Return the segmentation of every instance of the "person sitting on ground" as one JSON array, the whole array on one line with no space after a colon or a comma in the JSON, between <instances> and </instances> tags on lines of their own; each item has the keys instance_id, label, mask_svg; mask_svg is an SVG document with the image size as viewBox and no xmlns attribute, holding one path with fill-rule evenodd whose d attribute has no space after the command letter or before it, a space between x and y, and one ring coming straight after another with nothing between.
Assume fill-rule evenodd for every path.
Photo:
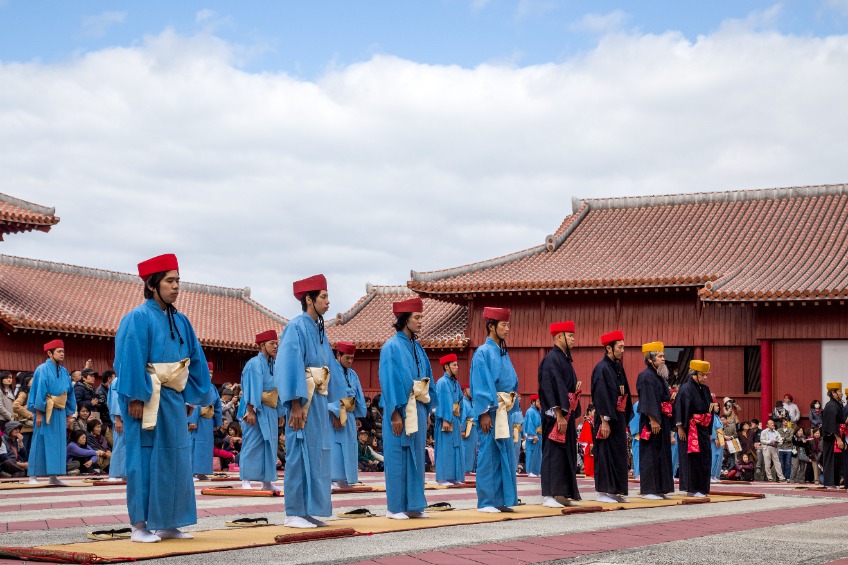
<instances>
[{"instance_id":1,"label":"person sitting on ground","mask_svg":"<svg viewBox=\"0 0 848 565\"><path fill-rule=\"evenodd\" d=\"M813 430L821 427L822 423L822 408L820 400L813 400L810 405L809 418L811 429Z\"/></svg>"},{"instance_id":2,"label":"person sitting on ground","mask_svg":"<svg viewBox=\"0 0 848 565\"><path fill-rule=\"evenodd\" d=\"M369 445L369 436L368 432L364 430L360 430L358 437L358 467L359 471L367 472L371 471L374 472L382 470L382 463L374 455Z\"/></svg>"},{"instance_id":3,"label":"person sitting on ground","mask_svg":"<svg viewBox=\"0 0 848 565\"><path fill-rule=\"evenodd\" d=\"M5 477L24 477L28 468L28 454L23 439L21 431L22 426L20 422L12 421L8 421L5 425L3 430L4 434L0 443L0 476Z\"/></svg>"},{"instance_id":4,"label":"person sitting on ground","mask_svg":"<svg viewBox=\"0 0 848 565\"><path fill-rule=\"evenodd\" d=\"M79 430L74 430L71 435L71 440L67 447L67 454L68 462L78 462L80 473L85 474L99 474L100 470L97 466L98 457L104 452L91 449L87 446L87 434Z\"/></svg>"},{"instance_id":5,"label":"person sitting on ground","mask_svg":"<svg viewBox=\"0 0 848 565\"><path fill-rule=\"evenodd\" d=\"M749 454L744 453L739 461L735 465L733 469L728 472L727 477L729 479L752 482L754 478L754 464L751 460Z\"/></svg>"},{"instance_id":6,"label":"person sitting on ground","mask_svg":"<svg viewBox=\"0 0 848 565\"><path fill-rule=\"evenodd\" d=\"M99 419L90 418L87 425L88 430L87 437L87 447L98 452L97 467L103 472L107 472L109 467L112 453L108 443L107 439L103 433L103 424Z\"/></svg>"},{"instance_id":7,"label":"person sitting on ground","mask_svg":"<svg viewBox=\"0 0 848 565\"><path fill-rule=\"evenodd\" d=\"M216 435L213 440L213 457L216 457L220 459L221 466L221 470L224 471L228 470L230 464L236 461L236 454L230 451L224 450L224 437L222 436Z\"/></svg>"},{"instance_id":8,"label":"person sitting on ground","mask_svg":"<svg viewBox=\"0 0 848 565\"><path fill-rule=\"evenodd\" d=\"M238 455L241 450L242 440L242 434L240 424L236 421L232 421L227 428L227 435L223 441L223 447L225 450L233 453L235 457L236 462L238 462Z\"/></svg>"},{"instance_id":9,"label":"person sitting on ground","mask_svg":"<svg viewBox=\"0 0 848 565\"><path fill-rule=\"evenodd\" d=\"M81 431L87 434L88 432L88 423L91 418L91 406L87 404L78 405L78 411L72 422L70 429L72 431Z\"/></svg>"},{"instance_id":10,"label":"person sitting on ground","mask_svg":"<svg viewBox=\"0 0 848 565\"><path fill-rule=\"evenodd\" d=\"M285 436L285 432L284 430L278 434L277 462L277 469L282 471L285 467L286 451Z\"/></svg>"}]
</instances>

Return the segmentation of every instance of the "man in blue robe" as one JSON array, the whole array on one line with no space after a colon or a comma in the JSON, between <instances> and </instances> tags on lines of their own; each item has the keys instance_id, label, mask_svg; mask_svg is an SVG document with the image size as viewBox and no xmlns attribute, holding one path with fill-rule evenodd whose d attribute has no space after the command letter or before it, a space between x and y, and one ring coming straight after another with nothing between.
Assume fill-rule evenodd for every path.
<instances>
[{"instance_id":1,"label":"man in blue robe","mask_svg":"<svg viewBox=\"0 0 848 565\"><path fill-rule=\"evenodd\" d=\"M246 363L241 376L242 397L238 409L237 416L241 423L243 435L241 449L239 453L239 475L244 489L252 489L251 481L261 481L261 490L280 491L273 483L278 478L276 465L278 442L278 423L284 412L278 390L279 383L275 374L275 366L279 345L277 330L268 330L257 335L255 339L260 352Z\"/></svg>"},{"instance_id":2,"label":"man in blue robe","mask_svg":"<svg viewBox=\"0 0 848 565\"><path fill-rule=\"evenodd\" d=\"M54 340L44 344L44 350L47 354L47 360L36 369L32 381L27 403L27 410L35 415L27 472L30 478L29 482L35 484L39 476L49 476L49 483L54 485L68 486L56 477L66 473L66 455L67 441L66 434L68 418L76 412L76 402L70 376L63 364L65 354L63 340Z\"/></svg>"},{"instance_id":3,"label":"man in blue robe","mask_svg":"<svg viewBox=\"0 0 848 565\"><path fill-rule=\"evenodd\" d=\"M476 473L478 437L477 429L475 419L472 415L472 402L470 394L470 387L465 387L463 391L462 408L462 414L463 430L462 434L463 440L465 473Z\"/></svg>"},{"instance_id":4,"label":"man in blue robe","mask_svg":"<svg viewBox=\"0 0 848 565\"><path fill-rule=\"evenodd\" d=\"M354 343L339 341L336 347L336 363L344 380L345 396L337 401L328 404L332 428L332 445L331 464L333 485L343 489L358 482L358 448L356 419L365 417L366 413L365 398L358 375L352 368L356 348Z\"/></svg>"},{"instance_id":5,"label":"man in blue robe","mask_svg":"<svg viewBox=\"0 0 848 565\"><path fill-rule=\"evenodd\" d=\"M332 516L331 491L331 438L328 405L342 398L345 392L344 379L334 361L331 347L325 334L323 316L330 306L326 278L321 274L292 283L294 296L300 301L303 313L290 321L284 330L274 371L279 381L279 393L286 420L285 427L286 461L284 480L286 518L283 525L300 528L311 528L327 525L314 516Z\"/></svg>"},{"instance_id":6,"label":"man in blue robe","mask_svg":"<svg viewBox=\"0 0 848 565\"><path fill-rule=\"evenodd\" d=\"M211 386L206 358L190 321L173 306L179 295L180 279L177 258L170 253L144 261L138 265L139 276L144 282L145 302L122 317L115 340L116 354L114 367L119 378L115 388L119 396L126 445L127 503L132 529L131 539L136 542L156 542L162 539L187 539L193 537L177 528L197 523L196 505L191 463L191 443L188 430L188 416L192 406L208 404Z\"/></svg>"},{"instance_id":7,"label":"man in blue robe","mask_svg":"<svg viewBox=\"0 0 848 565\"><path fill-rule=\"evenodd\" d=\"M435 397L435 386L431 391L429 385L432 380L432 369L428 358L416 337L421 330L423 319L423 302L419 297L393 303L393 312L396 317L394 328L398 332L381 347L379 366L379 378L382 392L380 401L383 409L383 449L387 502L387 517L394 519L427 518L424 509L428 506L424 495L425 461L425 445L431 401L431 396Z\"/></svg>"},{"instance_id":8,"label":"man in blue robe","mask_svg":"<svg viewBox=\"0 0 848 565\"><path fill-rule=\"evenodd\" d=\"M119 396L116 390L117 379L111 383L108 391L107 402L113 425L113 438L112 455L109 466L109 481L115 482L125 480L126 478L126 448L124 434L123 416L121 410Z\"/></svg>"},{"instance_id":9,"label":"man in blue robe","mask_svg":"<svg viewBox=\"0 0 848 565\"><path fill-rule=\"evenodd\" d=\"M435 470L436 480L440 485L460 484L464 483L465 473L462 438L464 421L462 418L462 388L457 379L458 363L456 354L449 354L440 358L439 362L446 373L435 384L437 403L435 411L434 431L435 451Z\"/></svg>"},{"instance_id":10,"label":"man in blue robe","mask_svg":"<svg viewBox=\"0 0 848 565\"><path fill-rule=\"evenodd\" d=\"M472 359L470 381L472 401L472 415L477 421L479 437L476 483L479 511L493 513L515 511L510 507L518 504L516 473L517 464L510 420L510 415L520 410L517 396L518 378L507 352L506 342L510 329L510 309L485 307L483 313L488 338L476 351Z\"/></svg>"},{"instance_id":11,"label":"man in blue robe","mask_svg":"<svg viewBox=\"0 0 848 565\"><path fill-rule=\"evenodd\" d=\"M221 401L216 388L212 385L210 389L214 396L214 401L207 405L194 409L188 418L190 435L192 447L192 470L196 480L208 480L208 475L213 474L214 434L216 429L222 425L222 416ZM212 361L207 363L211 379L214 369Z\"/></svg>"},{"instance_id":12,"label":"man in blue robe","mask_svg":"<svg viewBox=\"0 0 848 565\"><path fill-rule=\"evenodd\" d=\"M525 467L529 477L537 477L541 475L542 453L541 416L539 410L539 395L534 394L530 396L531 404L528 408L525 414L524 430L525 442Z\"/></svg>"}]
</instances>

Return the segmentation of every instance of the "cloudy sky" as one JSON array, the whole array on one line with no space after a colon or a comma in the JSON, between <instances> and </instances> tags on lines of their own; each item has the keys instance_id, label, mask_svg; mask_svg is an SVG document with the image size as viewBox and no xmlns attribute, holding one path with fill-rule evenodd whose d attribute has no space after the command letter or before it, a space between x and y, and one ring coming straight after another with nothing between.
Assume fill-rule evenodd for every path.
<instances>
[{"instance_id":1,"label":"cloudy sky","mask_svg":"<svg viewBox=\"0 0 848 565\"><path fill-rule=\"evenodd\" d=\"M291 296L291 281L323 271L330 281L331 313L347 310L364 292L365 283L405 284L410 272L457 266L541 244L571 210L571 198L659 194L848 182L848 0L750 2L558 2L550 0L434 0L430 2L240 2L184 0L87 2L0 0L0 192L55 208L63 221L50 232L11 236L0 244L1 253L127 272L140 260L169 250L179 254L183 280L253 289L253 297L284 316L295 316L300 308Z\"/></svg>"}]
</instances>

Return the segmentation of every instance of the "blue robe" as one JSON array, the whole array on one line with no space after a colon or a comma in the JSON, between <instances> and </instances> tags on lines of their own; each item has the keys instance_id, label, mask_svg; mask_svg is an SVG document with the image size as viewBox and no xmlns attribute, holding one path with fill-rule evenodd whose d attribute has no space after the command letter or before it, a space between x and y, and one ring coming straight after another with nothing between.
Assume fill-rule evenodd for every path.
<instances>
[{"instance_id":1,"label":"blue robe","mask_svg":"<svg viewBox=\"0 0 848 565\"><path fill-rule=\"evenodd\" d=\"M284 409L285 420L286 462L284 478L285 508L287 516L332 516L331 491L331 443L328 404L339 400L345 393L344 379L336 363L327 337L319 332L317 323L308 314L304 313L290 321L284 330L275 364L274 374L279 380L279 399ZM314 393L308 413L305 428L296 431L288 425L292 401L298 399L302 407L309 401L305 373L306 367L327 367L331 370L327 396Z\"/></svg>"},{"instance_id":2,"label":"blue robe","mask_svg":"<svg viewBox=\"0 0 848 565\"><path fill-rule=\"evenodd\" d=\"M527 473L530 474L540 475L542 462L542 435L536 431L542 424L540 412L532 404L528 409L525 415L524 431L525 439L525 464ZM533 441L534 437L536 440L535 444Z\"/></svg>"},{"instance_id":3,"label":"blue robe","mask_svg":"<svg viewBox=\"0 0 848 565\"><path fill-rule=\"evenodd\" d=\"M47 423L45 414L41 426L34 426L29 455L28 476L64 475L67 470L66 460L67 440L66 432L67 428L66 418L76 412L76 401L69 373L65 368L48 359L37 368L32 379L30 392L28 396L27 409L35 415L36 410L45 412L47 395L56 396L67 393L65 410L53 409L50 424Z\"/></svg>"},{"instance_id":4,"label":"blue robe","mask_svg":"<svg viewBox=\"0 0 848 565\"><path fill-rule=\"evenodd\" d=\"M478 498L478 508L486 507L513 506L517 504L517 486L515 470L517 466L511 428L509 438L495 440L495 430L496 412L498 404L497 392L517 392L518 378L508 355L501 355L500 347L489 337L485 342L477 348L472 359L470 383L472 400L472 414L479 428L479 417L484 413L488 413L492 421L492 427L489 433L479 432L479 444L476 481L476 487ZM509 414L521 411L517 398Z\"/></svg>"},{"instance_id":5,"label":"blue robe","mask_svg":"<svg viewBox=\"0 0 848 565\"><path fill-rule=\"evenodd\" d=\"M465 473L476 473L476 466L478 438L477 426L473 419L471 429L467 437L463 438ZM462 422L462 428L464 433L467 418L472 417L472 403L467 397L463 396L462 414L461 418Z\"/></svg>"},{"instance_id":6,"label":"blue robe","mask_svg":"<svg viewBox=\"0 0 848 565\"><path fill-rule=\"evenodd\" d=\"M332 441L331 466L332 481L345 481L350 484L358 483L358 449L356 419L365 417L366 409L364 395L358 375L351 369L346 370L335 360L338 369L344 381L346 391L343 397L351 397L355 399L355 407L353 413L348 413L345 426L341 429L337 430L331 426ZM329 411L338 418L340 414L340 401L329 403Z\"/></svg>"},{"instance_id":7,"label":"blue robe","mask_svg":"<svg viewBox=\"0 0 848 565\"><path fill-rule=\"evenodd\" d=\"M640 415L638 411L639 401L633 404L634 415L630 420L628 425L631 437L631 449L632 463L634 478L638 478L640 475L640 451L639 447L640 435Z\"/></svg>"},{"instance_id":8,"label":"blue robe","mask_svg":"<svg viewBox=\"0 0 848 565\"><path fill-rule=\"evenodd\" d=\"M192 470L194 474L213 474L214 430L222 425L222 413L221 402L215 387L210 388L215 391L215 402L206 406L213 406L213 417L205 418L200 415L202 406L196 406L187 422L198 427L189 433L192 445Z\"/></svg>"},{"instance_id":9,"label":"blue robe","mask_svg":"<svg viewBox=\"0 0 848 565\"><path fill-rule=\"evenodd\" d=\"M418 433L407 436L404 430L398 437L393 434L391 422L392 414L397 410L405 422L406 406L415 381L427 378L432 379L432 369L428 358L423 348L417 341L413 342L405 333L399 332L384 344L381 350L379 364L379 377L381 388L381 405L383 409L383 440L384 470L386 482L387 510L393 513L409 511L423 511L427 505L424 493L425 469L425 444L430 406L436 400L436 387L430 386L431 403L417 402Z\"/></svg>"},{"instance_id":10,"label":"blue robe","mask_svg":"<svg viewBox=\"0 0 848 565\"><path fill-rule=\"evenodd\" d=\"M197 523L197 515L191 461L191 443L187 427L186 404L199 405L211 403L211 382L206 358L189 320L179 312L174 313L173 339L168 316L152 298L122 317L115 340L116 354L114 367L119 377L115 387L120 399L120 412L127 415L124 419L127 479L127 505L131 524L146 522L149 530L176 528ZM129 415L128 406L131 400L149 401L152 393L152 382L145 369L147 363L168 363L190 359L189 374L185 389L181 392L162 386L157 425L153 430L141 430L141 420Z\"/></svg>"},{"instance_id":11,"label":"blue robe","mask_svg":"<svg viewBox=\"0 0 848 565\"><path fill-rule=\"evenodd\" d=\"M456 379L445 374L435 384L437 402L435 410L434 435L435 447L435 476L437 482L456 481L464 481L465 473L465 467L463 453L462 433L464 429L465 420L461 419L462 413L462 402L463 396L461 387ZM442 432L442 426L445 421L450 422L453 427L451 432ZM460 416L454 416L453 408L455 403L460 403Z\"/></svg>"},{"instance_id":12,"label":"blue robe","mask_svg":"<svg viewBox=\"0 0 848 565\"><path fill-rule=\"evenodd\" d=\"M126 479L126 452L125 437L123 432L119 433L113 427L113 439L112 454L109 467L109 477ZM117 380L111 383L107 397L107 402L109 410L113 423L116 421L116 416L120 416L123 422L125 419L121 410L119 398L115 387Z\"/></svg>"},{"instance_id":13,"label":"blue robe","mask_svg":"<svg viewBox=\"0 0 848 565\"><path fill-rule=\"evenodd\" d=\"M285 413L282 400L278 400L278 404L276 409L263 405L261 400L263 391L270 391L279 387L278 373L275 369L273 376L267 357L261 352L246 363L241 376L241 386L243 395L239 405L237 416L243 432L241 449L239 453L239 476L242 481L254 481L271 482L276 481L278 477L276 464L277 458L279 419ZM247 424L244 420L248 404L252 405L257 419L254 425Z\"/></svg>"}]
</instances>

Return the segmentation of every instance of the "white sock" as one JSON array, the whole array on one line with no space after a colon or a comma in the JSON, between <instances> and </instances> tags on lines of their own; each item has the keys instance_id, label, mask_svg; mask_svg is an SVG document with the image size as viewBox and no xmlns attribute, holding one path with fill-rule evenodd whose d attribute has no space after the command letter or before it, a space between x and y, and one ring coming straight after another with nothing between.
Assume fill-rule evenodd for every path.
<instances>
[{"instance_id":1,"label":"white sock","mask_svg":"<svg viewBox=\"0 0 848 565\"><path fill-rule=\"evenodd\" d=\"M642 496L643 499L652 500L662 500L663 498L662 496L654 494L647 494Z\"/></svg>"},{"instance_id":2,"label":"white sock","mask_svg":"<svg viewBox=\"0 0 848 565\"><path fill-rule=\"evenodd\" d=\"M446 486L448 486L454 484L452 481L441 481L436 483L439 485Z\"/></svg>"},{"instance_id":3,"label":"white sock","mask_svg":"<svg viewBox=\"0 0 848 565\"><path fill-rule=\"evenodd\" d=\"M253 489L253 486L252 486L250 481L242 481L242 489Z\"/></svg>"},{"instance_id":4,"label":"white sock","mask_svg":"<svg viewBox=\"0 0 848 565\"><path fill-rule=\"evenodd\" d=\"M479 512L490 513L498 513L502 512L498 509L494 507L490 506L486 506L486 507L477 508Z\"/></svg>"},{"instance_id":5,"label":"white sock","mask_svg":"<svg viewBox=\"0 0 848 565\"><path fill-rule=\"evenodd\" d=\"M68 486L67 484L60 480L59 480L57 476L50 476L48 480L48 484L62 486Z\"/></svg>"},{"instance_id":6,"label":"white sock","mask_svg":"<svg viewBox=\"0 0 848 565\"><path fill-rule=\"evenodd\" d=\"M145 522L140 522L140 523L132 526L131 541L143 543L153 543L162 540L159 536L153 533L148 530Z\"/></svg>"},{"instance_id":7,"label":"white sock","mask_svg":"<svg viewBox=\"0 0 848 565\"><path fill-rule=\"evenodd\" d=\"M284 526L289 527L305 529L310 528L314 528L318 527L313 523L302 517L296 516L287 516L284 521Z\"/></svg>"},{"instance_id":8,"label":"white sock","mask_svg":"<svg viewBox=\"0 0 848 565\"><path fill-rule=\"evenodd\" d=\"M176 528L168 528L170 529L159 530L155 533L159 538L164 539L192 539L195 537L189 533L183 532Z\"/></svg>"},{"instance_id":9,"label":"white sock","mask_svg":"<svg viewBox=\"0 0 848 565\"><path fill-rule=\"evenodd\" d=\"M597 498L597 502L608 503L615 503L620 502L609 493L600 493L599 491Z\"/></svg>"},{"instance_id":10,"label":"white sock","mask_svg":"<svg viewBox=\"0 0 848 565\"><path fill-rule=\"evenodd\" d=\"M561 508L565 506L550 496L544 496L542 505L546 507L555 508Z\"/></svg>"},{"instance_id":11,"label":"white sock","mask_svg":"<svg viewBox=\"0 0 848 565\"><path fill-rule=\"evenodd\" d=\"M409 519L408 515L402 512L395 513L387 511L386 513L386 517L392 519L400 520L404 520Z\"/></svg>"},{"instance_id":12,"label":"white sock","mask_svg":"<svg viewBox=\"0 0 848 565\"><path fill-rule=\"evenodd\" d=\"M31 484L39 484L37 478L38 477L33 476L31 477L29 477L28 483Z\"/></svg>"},{"instance_id":13,"label":"white sock","mask_svg":"<svg viewBox=\"0 0 848 565\"><path fill-rule=\"evenodd\" d=\"M281 489L275 486L272 482L264 481L261 488L262 490L266 490L278 492L281 492Z\"/></svg>"},{"instance_id":14,"label":"white sock","mask_svg":"<svg viewBox=\"0 0 848 565\"><path fill-rule=\"evenodd\" d=\"M422 511L406 511L405 513L409 518L413 518L417 519L422 518L429 518L429 515Z\"/></svg>"}]
</instances>

